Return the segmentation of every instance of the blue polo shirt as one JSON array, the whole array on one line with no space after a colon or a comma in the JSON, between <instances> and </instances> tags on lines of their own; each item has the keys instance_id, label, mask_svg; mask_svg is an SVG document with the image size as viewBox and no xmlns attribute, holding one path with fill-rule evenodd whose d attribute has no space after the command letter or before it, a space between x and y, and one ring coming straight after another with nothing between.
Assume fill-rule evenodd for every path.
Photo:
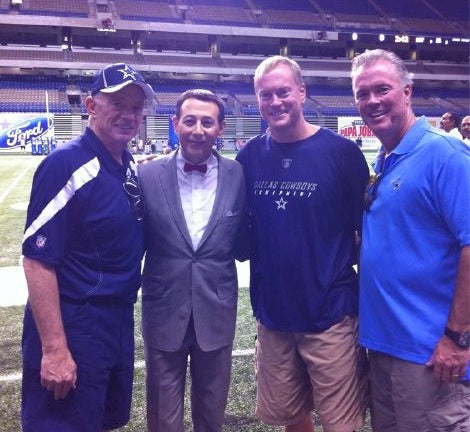
<instances>
[{"instance_id":1,"label":"blue polo shirt","mask_svg":"<svg viewBox=\"0 0 470 432\"><path fill-rule=\"evenodd\" d=\"M470 244L470 150L463 142L430 126L423 116L413 125L383 164L380 156L376 166L377 171L384 166L384 172L377 189L377 195L369 210L364 213L362 240L360 282L360 341L363 346L415 363L424 364L429 360L438 341L442 337L454 295L460 251L462 247Z\"/></svg>"},{"instance_id":2,"label":"blue polo shirt","mask_svg":"<svg viewBox=\"0 0 470 432\"><path fill-rule=\"evenodd\" d=\"M123 165L119 164L106 149L91 129L87 128L83 134L52 152L39 166L34 176L22 249L24 256L50 264L56 271L61 299L77 302L91 300L118 303L134 303L140 284L140 269L142 254L142 228L133 211L132 204L124 190L123 183L127 178L135 178L136 172L134 161L128 151L123 152Z\"/></svg>"}]
</instances>

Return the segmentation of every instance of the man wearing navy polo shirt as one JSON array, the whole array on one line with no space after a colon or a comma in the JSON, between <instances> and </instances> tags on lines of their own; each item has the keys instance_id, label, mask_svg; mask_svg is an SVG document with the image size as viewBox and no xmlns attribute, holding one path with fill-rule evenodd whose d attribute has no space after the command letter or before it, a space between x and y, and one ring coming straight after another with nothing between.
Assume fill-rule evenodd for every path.
<instances>
[{"instance_id":1,"label":"man wearing navy polo shirt","mask_svg":"<svg viewBox=\"0 0 470 432\"><path fill-rule=\"evenodd\" d=\"M129 421L132 390L134 352L133 327L133 307L140 284L140 266L143 248L141 226L142 206L136 185L135 164L126 147L139 130L146 102L151 102L154 97L153 91L140 74L126 64L115 64L105 68L95 76L91 94L86 100L89 124L84 133L51 153L39 166L34 177L23 242L24 268L30 296L25 311L23 338L22 426L24 431L39 432L95 432L121 427Z\"/></svg>"}]
</instances>

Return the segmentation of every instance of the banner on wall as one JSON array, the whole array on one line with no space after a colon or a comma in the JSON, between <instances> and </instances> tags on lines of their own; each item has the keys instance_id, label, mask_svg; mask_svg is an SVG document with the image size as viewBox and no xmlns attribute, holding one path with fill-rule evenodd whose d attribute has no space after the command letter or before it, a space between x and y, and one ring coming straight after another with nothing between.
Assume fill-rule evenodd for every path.
<instances>
[{"instance_id":1,"label":"banner on wall","mask_svg":"<svg viewBox=\"0 0 470 432\"><path fill-rule=\"evenodd\" d=\"M30 149L40 141L53 142L54 134L54 120L52 115L33 113L0 113L0 151L6 151L16 149Z\"/></svg>"},{"instance_id":2,"label":"banner on wall","mask_svg":"<svg viewBox=\"0 0 470 432\"><path fill-rule=\"evenodd\" d=\"M379 140L368 126L364 122L361 117L338 117L338 133L346 137L351 140L356 142L360 139L359 145L365 150L377 150L380 148L381 144ZM437 117L427 117L429 124L434 127L439 128L441 118Z\"/></svg>"},{"instance_id":3,"label":"banner on wall","mask_svg":"<svg viewBox=\"0 0 470 432\"><path fill-rule=\"evenodd\" d=\"M355 142L364 150L378 150L380 147L380 142L369 127L364 122L361 117L338 117L338 133Z\"/></svg>"}]
</instances>

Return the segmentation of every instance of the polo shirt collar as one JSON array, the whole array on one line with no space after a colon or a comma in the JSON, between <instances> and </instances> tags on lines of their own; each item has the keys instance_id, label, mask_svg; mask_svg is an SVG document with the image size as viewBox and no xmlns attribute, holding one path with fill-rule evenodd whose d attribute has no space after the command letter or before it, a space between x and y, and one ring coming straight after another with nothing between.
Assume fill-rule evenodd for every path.
<instances>
[{"instance_id":1,"label":"polo shirt collar","mask_svg":"<svg viewBox=\"0 0 470 432\"><path fill-rule=\"evenodd\" d=\"M124 150L122 156L123 165L121 165L114 159L94 132L90 127L86 127L84 134L84 136L87 142L92 149L97 155L101 163L105 166L108 171L121 171L128 166L131 159L131 155L128 151Z\"/></svg>"}]
</instances>

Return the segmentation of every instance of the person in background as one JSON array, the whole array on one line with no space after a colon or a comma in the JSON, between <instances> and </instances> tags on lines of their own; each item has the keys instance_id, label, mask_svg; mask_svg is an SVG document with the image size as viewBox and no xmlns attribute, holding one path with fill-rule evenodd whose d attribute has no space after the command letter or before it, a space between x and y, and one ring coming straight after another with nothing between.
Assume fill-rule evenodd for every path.
<instances>
[{"instance_id":1,"label":"person in background","mask_svg":"<svg viewBox=\"0 0 470 432\"><path fill-rule=\"evenodd\" d=\"M255 70L254 85L261 114L268 124L268 133L253 138L238 152L237 159L243 165L247 186L252 240L250 289L252 306L258 325L256 348L257 416L267 423L284 425L286 431L299 432L313 431L312 411L316 407L324 432L350 432L364 425L368 396L367 363L364 350L359 347L357 340L358 281L353 266L356 262L356 241L359 235L362 210L362 196L369 174L364 157L356 144L332 131L307 123L302 110L306 97L306 89L298 63L285 57L275 56L263 61Z\"/></svg>"},{"instance_id":2,"label":"person in background","mask_svg":"<svg viewBox=\"0 0 470 432\"><path fill-rule=\"evenodd\" d=\"M469 116L465 116L462 120L460 128L460 131L463 138L463 140L469 147L470 145L470 114Z\"/></svg>"},{"instance_id":3,"label":"person in background","mask_svg":"<svg viewBox=\"0 0 470 432\"><path fill-rule=\"evenodd\" d=\"M178 99L173 124L179 139L179 149L167 156L139 165L139 180L146 207L144 218L144 231L146 254L143 274L142 325L147 371L147 419L149 432L183 432L184 399L187 364L190 357L192 418L195 432L221 432L230 380L232 348L235 331L238 289L235 255L244 253L240 239L246 240L246 236L239 236L245 208L245 186L242 169L239 163L220 155L212 148L225 129L225 108L219 97L207 90L197 89L184 92Z\"/></svg>"},{"instance_id":4,"label":"person in background","mask_svg":"<svg viewBox=\"0 0 470 432\"><path fill-rule=\"evenodd\" d=\"M407 71L403 61L392 52L376 49L354 57L351 74L353 93L361 116L381 142L382 148L374 165L376 174L370 181L366 192L360 265L360 343L368 349L371 369L372 427L376 432L420 432L441 431L455 432L468 431L470 423L470 225L470 150L461 140L430 126L425 117L416 118L412 109L412 75Z\"/></svg>"},{"instance_id":5,"label":"person in background","mask_svg":"<svg viewBox=\"0 0 470 432\"><path fill-rule=\"evenodd\" d=\"M440 128L456 138L463 139L459 129L460 125L460 117L456 113L450 112L445 112L442 116L440 123Z\"/></svg>"},{"instance_id":6,"label":"person in background","mask_svg":"<svg viewBox=\"0 0 470 432\"><path fill-rule=\"evenodd\" d=\"M134 355L134 334L133 307L140 284L140 274L143 249L136 171L136 167L126 145L139 130L146 101L153 102L154 91L133 68L125 64L113 64L98 72L86 101L89 123L83 134L59 147L40 164L34 176L23 242L24 268L30 296L25 309L23 336L22 423L24 432L98 432L123 426L129 421L132 392Z\"/></svg>"}]
</instances>

